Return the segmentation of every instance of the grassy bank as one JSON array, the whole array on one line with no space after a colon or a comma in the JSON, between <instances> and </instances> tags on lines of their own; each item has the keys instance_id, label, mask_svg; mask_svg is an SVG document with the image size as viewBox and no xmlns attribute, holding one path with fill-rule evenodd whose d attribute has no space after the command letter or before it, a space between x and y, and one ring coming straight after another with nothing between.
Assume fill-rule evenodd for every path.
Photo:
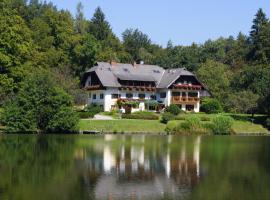
<instances>
[{"instance_id":1,"label":"grassy bank","mask_svg":"<svg viewBox=\"0 0 270 200\"><path fill-rule=\"evenodd\" d=\"M104 132L130 133L134 132L149 133L160 133L164 132L166 125L161 123L157 120L145 120L125 119L117 120L81 120L79 124L80 130L92 130Z\"/></svg>"},{"instance_id":2,"label":"grassy bank","mask_svg":"<svg viewBox=\"0 0 270 200\"><path fill-rule=\"evenodd\" d=\"M164 133L165 131L166 125L161 123L157 120L136 120L120 119L118 120L81 120L79 124L80 130L92 130L104 132L127 133L137 132L146 133ZM234 133L239 134L259 134L257 133L265 134L269 133L267 129L266 129L261 125L252 123L247 121L243 121L235 120L232 127ZM184 122L184 120L175 120L168 123L172 125Z\"/></svg>"}]
</instances>

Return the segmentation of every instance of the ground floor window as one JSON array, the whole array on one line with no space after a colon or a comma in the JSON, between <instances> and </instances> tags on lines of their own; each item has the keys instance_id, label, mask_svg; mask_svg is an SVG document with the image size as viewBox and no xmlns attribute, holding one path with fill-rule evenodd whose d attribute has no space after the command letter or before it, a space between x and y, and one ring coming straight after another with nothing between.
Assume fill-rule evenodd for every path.
<instances>
[{"instance_id":1,"label":"ground floor window","mask_svg":"<svg viewBox=\"0 0 270 200\"><path fill-rule=\"evenodd\" d=\"M126 98L130 98L129 99L133 98L133 94L131 93L127 93L126 96Z\"/></svg>"},{"instance_id":2,"label":"ground floor window","mask_svg":"<svg viewBox=\"0 0 270 200\"><path fill-rule=\"evenodd\" d=\"M116 99L121 98L121 94L112 94L111 97L112 99Z\"/></svg>"},{"instance_id":3,"label":"ground floor window","mask_svg":"<svg viewBox=\"0 0 270 200\"><path fill-rule=\"evenodd\" d=\"M138 94L139 99L145 99L145 94Z\"/></svg>"},{"instance_id":4,"label":"ground floor window","mask_svg":"<svg viewBox=\"0 0 270 200\"><path fill-rule=\"evenodd\" d=\"M160 98L166 98L166 92L162 92L161 94L160 92Z\"/></svg>"},{"instance_id":5,"label":"ground floor window","mask_svg":"<svg viewBox=\"0 0 270 200\"><path fill-rule=\"evenodd\" d=\"M194 111L194 105L186 105L186 110L189 111Z\"/></svg>"},{"instance_id":6,"label":"ground floor window","mask_svg":"<svg viewBox=\"0 0 270 200\"><path fill-rule=\"evenodd\" d=\"M96 99L96 94L93 94L93 99Z\"/></svg>"},{"instance_id":7,"label":"ground floor window","mask_svg":"<svg viewBox=\"0 0 270 200\"><path fill-rule=\"evenodd\" d=\"M156 100L156 95L151 95L150 98L152 100Z\"/></svg>"},{"instance_id":8,"label":"ground floor window","mask_svg":"<svg viewBox=\"0 0 270 200\"><path fill-rule=\"evenodd\" d=\"M104 94L102 92L100 95L100 99L104 99Z\"/></svg>"}]
</instances>

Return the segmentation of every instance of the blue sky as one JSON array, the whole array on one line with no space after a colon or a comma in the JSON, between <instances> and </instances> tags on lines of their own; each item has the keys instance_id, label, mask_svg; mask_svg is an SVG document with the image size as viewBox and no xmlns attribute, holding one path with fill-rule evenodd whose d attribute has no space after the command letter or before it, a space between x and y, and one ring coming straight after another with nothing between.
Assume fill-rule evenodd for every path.
<instances>
[{"instance_id":1,"label":"blue sky","mask_svg":"<svg viewBox=\"0 0 270 200\"><path fill-rule=\"evenodd\" d=\"M270 4L269 0L132 0L81 0L84 6L84 12L87 19L91 18L97 6L100 6L104 12L108 21L109 21L114 32L117 36L121 37L121 33L127 28L138 28L143 32L149 35L152 41L165 47L170 38L174 45L188 45L193 42L202 43L208 39L215 39L221 36L226 37L230 35L236 36L239 31L248 34L255 14L258 8L262 8L269 18L270 16ZM76 6L79 0L50 0L60 9L66 9L71 11L73 15L76 13Z\"/></svg>"}]
</instances>

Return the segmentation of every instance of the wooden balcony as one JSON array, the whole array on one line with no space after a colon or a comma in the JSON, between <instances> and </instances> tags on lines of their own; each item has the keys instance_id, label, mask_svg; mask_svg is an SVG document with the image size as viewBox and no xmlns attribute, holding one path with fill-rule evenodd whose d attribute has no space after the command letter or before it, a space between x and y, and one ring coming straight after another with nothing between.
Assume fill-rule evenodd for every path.
<instances>
[{"instance_id":1,"label":"wooden balcony","mask_svg":"<svg viewBox=\"0 0 270 200\"><path fill-rule=\"evenodd\" d=\"M185 97L175 96L171 98L171 103L174 104L182 104L184 103L195 104L200 101L200 98L196 97Z\"/></svg>"},{"instance_id":2,"label":"wooden balcony","mask_svg":"<svg viewBox=\"0 0 270 200\"><path fill-rule=\"evenodd\" d=\"M174 84L173 87L173 89L177 89L188 90L201 90L202 86L200 85L196 85L182 84Z\"/></svg>"},{"instance_id":3,"label":"wooden balcony","mask_svg":"<svg viewBox=\"0 0 270 200\"><path fill-rule=\"evenodd\" d=\"M85 87L85 90L89 91L90 89L90 91L93 90L99 90L104 88L100 85L93 85Z\"/></svg>"},{"instance_id":4,"label":"wooden balcony","mask_svg":"<svg viewBox=\"0 0 270 200\"><path fill-rule=\"evenodd\" d=\"M156 91L156 87L148 86L123 86L118 89L120 90L126 90L133 91L131 90L142 91L148 91L152 92Z\"/></svg>"}]
</instances>

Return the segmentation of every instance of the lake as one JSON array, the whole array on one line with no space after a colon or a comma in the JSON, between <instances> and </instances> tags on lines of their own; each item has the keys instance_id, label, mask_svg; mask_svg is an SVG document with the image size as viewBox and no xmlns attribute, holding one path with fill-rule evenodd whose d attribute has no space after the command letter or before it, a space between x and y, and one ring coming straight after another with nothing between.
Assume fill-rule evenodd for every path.
<instances>
[{"instance_id":1,"label":"lake","mask_svg":"<svg viewBox=\"0 0 270 200\"><path fill-rule=\"evenodd\" d=\"M0 200L77 200L104 199L108 200L121 199L159 200L164 199L205 199L209 200L230 199L261 200L270 198L270 137L205 136L176 136L130 135L104 135L100 136L80 135L1 135L0 140Z\"/></svg>"}]
</instances>

